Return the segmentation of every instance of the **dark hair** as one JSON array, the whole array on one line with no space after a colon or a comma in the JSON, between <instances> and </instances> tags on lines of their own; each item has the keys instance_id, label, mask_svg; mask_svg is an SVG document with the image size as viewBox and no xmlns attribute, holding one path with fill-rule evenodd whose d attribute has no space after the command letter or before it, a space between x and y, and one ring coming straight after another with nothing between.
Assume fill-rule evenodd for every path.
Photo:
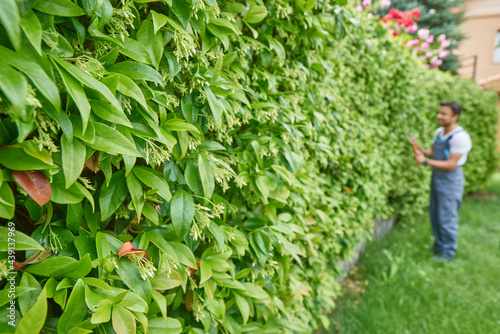
<instances>
[{"instance_id":1,"label":"dark hair","mask_svg":"<svg viewBox=\"0 0 500 334\"><path fill-rule=\"evenodd\" d=\"M462 107L460 104L450 101L452 102L442 102L441 101L440 106L446 106L451 108L453 112L454 115L460 115L460 112L461 114L463 108Z\"/></svg>"}]
</instances>

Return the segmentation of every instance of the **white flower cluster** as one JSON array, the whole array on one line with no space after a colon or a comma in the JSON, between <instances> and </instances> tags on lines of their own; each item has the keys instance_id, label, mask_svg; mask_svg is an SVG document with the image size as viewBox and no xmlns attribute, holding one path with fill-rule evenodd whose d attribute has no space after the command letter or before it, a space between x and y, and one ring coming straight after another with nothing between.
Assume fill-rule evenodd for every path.
<instances>
[{"instance_id":1,"label":"white flower cluster","mask_svg":"<svg viewBox=\"0 0 500 334\"><path fill-rule=\"evenodd\" d=\"M128 254L129 259L134 262L137 266L142 279L145 280L149 277L153 278L157 270L151 262L143 256L138 256L135 254Z\"/></svg>"},{"instance_id":2,"label":"white flower cluster","mask_svg":"<svg viewBox=\"0 0 500 334\"><path fill-rule=\"evenodd\" d=\"M173 37L176 48L173 54L177 57L177 61L180 61L180 59L184 58L187 60L196 54L196 50L197 46L191 35L187 31L176 29L174 32Z\"/></svg>"},{"instance_id":3,"label":"white flower cluster","mask_svg":"<svg viewBox=\"0 0 500 334\"><path fill-rule=\"evenodd\" d=\"M113 13L108 24L108 29L111 35L116 38L118 37L122 42L126 39L124 38L129 36L129 31L133 26L135 16L129 6L125 6L118 9L113 9Z\"/></svg>"},{"instance_id":4,"label":"white flower cluster","mask_svg":"<svg viewBox=\"0 0 500 334\"><path fill-rule=\"evenodd\" d=\"M162 274L167 274L169 277L173 269L174 270L178 268L177 264L173 258L168 254L163 252L164 251L160 251L159 258L159 273Z\"/></svg>"}]
</instances>

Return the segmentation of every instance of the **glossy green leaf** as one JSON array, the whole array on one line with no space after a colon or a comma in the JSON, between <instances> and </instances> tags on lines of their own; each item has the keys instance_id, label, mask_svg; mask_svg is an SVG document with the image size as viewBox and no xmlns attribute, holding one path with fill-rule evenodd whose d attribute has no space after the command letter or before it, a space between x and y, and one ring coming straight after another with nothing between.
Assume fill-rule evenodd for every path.
<instances>
[{"instance_id":1,"label":"glossy green leaf","mask_svg":"<svg viewBox=\"0 0 500 334\"><path fill-rule=\"evenodd\" d=\"M73 2L69 0L42 0L44 1L39 1L35 3L34 8L43 13L58 16L71 17L84 15L84 10Z\"/></svg>"},{"instance_id":2,"label":"glossy green leaf","mask_svg":"<svg viewBox=\"0 0 500 334\"><path fill-rule=\"evenodd\" d=\"M35 303L31 309L25 314L16 327L15 334L24 334L31 333L35 334L40 333L45 321L47 314L47 302L46 291L44 288L39 295Z\"/></svg>"},{"instance_id":3,"label":"glossy green leaf","mask_svg":"<svg viewBox=\"0 0 500 334\"><path fill-rule=\"evenodd\" d=\"M62 315L61 315L57 324L57 333L68 333L71 329L77 325L84 319L88 312L87 307L85 303L85 292L83 280L79 279L76 283L70 295L66 306Z\"/></svg>"},{"instance_id":4,"label":"glossy green leaf","mask_svg":"<svg viewBox=\"0 0 500 334\"><path fill-rule=\"evenodd\" d=\"M183 327L178 319L168 317L166 323L163 318L155 318L150 320L149 323L148 334L178 334L182 333Z\"/></svg>"},{"instance_id":5,"label":"glossy green leaf","mask_svg":"<svg viewBox=\"0 0 500 334\"><path fill-rule=\"evenodd\" d=\"M165 85L162 76L155 70L149 66L144 64L139 63L130 61L124 61L115 64L109 67L107 71L121 73L134 80L144 80L154 82L161 86Z\"/></svg>"},{"instance_id":6,"label":"glossy green leaf","mask_svg":"<svg viewBox=\"0 0 500 334\"><path fill-rule=\"evenodd\" d=\"M5 252L12 248L14 242L15 244L14 250L44 250L44 248L37 242L30 237L23 233L17 230L13 230L8 228L9 227L0 226L0 251ZM2 187L8 186L5 182Z\"/></svg>"},{"instance_id":7,"label":"glossy green leaf","mask_svg":"<svg viewBox=\"0 0 500 334\"><path fill-rule=\"evenodd\" d=\"M198 169L198 167L192 160L188 160L186 164L186 168L184 176L187 183L190 188L196 195L201 196L203 195L203 187L202 183Z\"/></svg>"},{"instance_id":8,"label":"glossy green leaf","mask_svg":"<svg viewBox=\"0 0 500 334\"><path fill-rule=\"evenodd\" d=\"M112 106L116 112L123 112L120 103L116 99L116 98L111 92L106 85L97 80L87 73L81 69L61 59L57 58L50 58L55 62L73 76L84 85L99 92Z\"/></svg>"},{"instance_id":9,"label":"glossy green leaf","mask_svg":"<svg viewBox=\"0 0 500 334\"><path fill-rule=\"evenodd\" d=\"M182 239L188 231L191 226L192 221L194 217L194 203L191 195L183 190L178 190L174 195L171 202L171 216L174 230L178 238Z\"/></svg>"},{"instance_id":10,"label":"glossy green leaf","mask_svg":"<svg viewBox=\"0 0 500 334\"><path fill-rule=\"evenodd\" d=\"M107 299L103 299L101 303L98 307L97 309L92 316L91 320L89 321L93 324L96 324L108 322L111 318L112 303L111 301Z\"/></svg>"},{"instance_id":11,"label":"glossy green leaf","mask_svg":"<svg viewBox=\"0 0 500 334\"><path fill-rule=\"evenodd\" d=\"M75 138L71 141L66 138L66 136L62 136L61 141L61 145L63 169L65 180L66 188L69 188L78 178L81 174L86 160L86 149L84 144L77 138Z\"/></svg>"},{"instance_id":12,"label":"glossy green leaf","mask_svg":"<svg viewBox=\"0 0 500 334\"><path fill-rule=\"evenodd\" d=\"M126 181L128 189L129 192L132 198L132 201L138 217L140 218L142 213L142 211L145 201L141 183L133 173L130 173L130 174L126 176Z\"/></svg>"},{"instance_id":13,"label":"glossy green leaf","mask_svg":"<svg viewBox=\"0 0 500 334\"><path fill-rule=\"evenodd\" d=\"M35 49L39 55L42 55L41 43L42 41L42 28L39 20L32 10L29 10L24 17L21 18L21 27L31 44Z\"/></svg>"},{"instance_id":14,"label":"glossy green leaf","mask_svg":"<svg viewBox=\"0 0 500 334\"><path fill-rule=\"evenodd\" d=\"M15 49L20 50L21 40L20 17L18 7L15 0L2 0L0 3L0 21L5 29L10 40Z\"/></svg>"},{"instance_id":15,"label":"glossy green leaf","mask_svg":"<svg viewBox=\"0 0 500 334\"><path fill-rule=\"evenodd\" d=\"M221 121L224 108L217 98L215 96L211 89L207 86L204 87L204 88L210 108L212 112L213 117L214 117L217 124L219 124Z\"/></svg>"},{"instance_id":16,"label":"glossy green leaf","mask_svg":"<svg viewBox=\"0 0 500 334\"><path fill-rule=\"evenodd\" d=\"M57 66L58 69L64 84L68 92L73 100L77 106L82 120L82 128L81 132L83 135L86 131L87 125L88 124L91 110L91 107L83 87L81 83L74 76L69 74L65 69L60 66Z\"/></svg>"},{"instance_id":17,"label":"glossy green leaf","mask_svg":"<svg viewBox=\"0 0 500 334\"><path fill-rule=\"evenodd\" d=\"M151 188L158 190L158 194L163 198L168 201L172 200L172 196L167 182L159 173L152 169L147 167L140 166L136 166L131 170L134 174L142 183Z\"/></svg>"},{"instance_id":18,"label":"glossy green leaf","mask_svg":"<svg viewBox=\"0 0 500 334\"><path fill-rule=\"evenodd\" d=\"M200 268L201 274L200 283L198 284L202 284L209 279L210 279L213 273L211 268L209 264L205 261L203 260L201 261L200 262Z\"/></svg>"},{"instance_id":19,"label":"glossy green leaf","mask_svg":"<svg viewBox=\"0 0 500 334\"><path fill-rule=\"evenodd\" d=\"M9 65L19 70L31 79L36 87L54 107L56 111L61 110L61 103L57 86L45 72L40 65L33 60L22 55L14 52L0 45L0 59Z\"/></svg>"},{"instance_id":20,"label":"glossy green leaf","mask_svg":"<svg viewBox=\"0 0 500 334\"><path fill-rule=\"evenodd\" d=\"M25 107L25 103L27 96L28 90L27 81L25 77L20 73L7 64L0 60L0 89L10 102L11 106L11 116L15 119L21 117L21 114Z\"/></svg>"},{"instance_id":21,"label":"glossy green leaf","mask_svg":"<svg viewBox=\"0 0 500 334\"><path fill-rule=\"evenodd\" d=\"M93 114L94 113L101 118L112 123L120 124L131 128L131 124L129 120L122 109L113 108L113 107L110 103L103 101L91 99L90 103Z\"/></svg>"},{"instance_id":22,"label":"glossy green leaf","mask_svg":"<svg viewBox=\"0 0 500 334\"><path fill-rule=\"evenodd\" d=\"M59 278L65 277L67 278L76 279L84 277L89 273L92 268L92 266L89 253L78 261L73 258L62 256L52 256L38 263L31 265L26 268L26 271L34 275L39 276Z\"/></svg>"},{"instance_id":23,"label":"glossy green leaf","mask_svg":"<svg viewBox=\"0 0 500 334\"><path fill-rule=\"evenodd\" d=\"M121 258L117 263L118 267L117 271L118 275L122 278L123 282L134 292L148 303L150 302L152 293L151 284L148 278L144 279L141 276L137 267L133 262L126 258Z\"/></svg>"},{"instance_id":24,"label":"glossy green leaf","mask_svg":"<svg viewBox=\"0 0 500 334\"><path fill-rule=\"evenodd\" d=\"M37 301L37 298L40 294L42 290L40 283L30 274L25 271L22 275L21 281L19 287L29 287L35 289L25 293L18 297L17 301L18 301L19 308L24 317L33 306L34 306Z\"/></svg>"},{"instance_id":25,"label":"glossy green leaf","mask_svg":"<svg viewBox=\"0 0 500 334\"><path fill-rule=\"evenodd\" d=\"M51 183L52 194L51 197L51 201L61 204L72 204L81 203L81 202L85 196L82 192L77 183L73 183L69 188L66 188L66 184L65 177L62 173L58 173L53 177L53 181Z\"/></svg>"},{"instance_id":26,"label":"glossy green leaf","mask_svg":"<svg viewBox=\"0 0 500 334\"><path fill-rule=\"evenodd\" d=\"M198 164L200 176L203 187L204 197L207 199L211 199L215 186L215 182L212 167L208 159L205 155L201 154L198 157Z\"/></svg>"},{"instance_id":27,"label":"glossy green leaf","mask_svg":"<svg viewBox=\"0 0 500 334\"><path fill-rule=\"evenodd\" d=\"M125 181L124 171L121 170L115 173L114 173L108 186L104 185L102 186L100 195L99 196L99 203L101 210L101 221L103 221L110 217L118 208L123 202L128 194L126 180Z\"/></svg>"},{"instance_id":28,"label":"glossy green leaf","mask_svg":"<svg viewBox=\"0 0 500 334\"><path fill-rule=\"evenodd\" d=\"M95 131L95 139L93 143L88 143L88 147L89 146L99 151L101 151L118 154L122 154L137 157L141 157L134 144L131 142L122 134L115 129L111 127L101 123L94 123Z\"/></svg>"},{"instance_id":29,"label":"glossy green leaf","mask_svg":"<svg viewBox=\"0 0 500 334\"><path fill-rule=\"evenodd\" d=\"M5 182L3 182L0 186L0 218L8 219L12 219L14 217L15 207L15 202L13 193L9 185Z\"/></svg>"}]
</instances>

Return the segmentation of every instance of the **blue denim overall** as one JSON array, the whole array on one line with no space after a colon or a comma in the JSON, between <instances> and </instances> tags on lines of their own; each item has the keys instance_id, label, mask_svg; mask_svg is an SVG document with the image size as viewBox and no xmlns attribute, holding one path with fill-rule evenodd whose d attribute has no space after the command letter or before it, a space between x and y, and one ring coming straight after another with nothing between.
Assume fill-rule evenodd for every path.
<instances>
[{"instance_id":1,"label":"blue denim overall","mask_svg":"<svg viewBox=\"0 0 500 334\"><path fill-rule=\"evenodd\" d=\"M431 185L430 200L430 213L432 230L435 238L435 242L433 248L434 252L446 258L450 259L454 258L457 249L458 229L458 212L461 205L464 186L464 178L463 171L461 166L457 166L453 171L446 171L433 168ZM442 139L439 134L434 144L433 160L449 160L449 155L450 141L453 135L446 139Z\"/></svg>"}]
</instances>

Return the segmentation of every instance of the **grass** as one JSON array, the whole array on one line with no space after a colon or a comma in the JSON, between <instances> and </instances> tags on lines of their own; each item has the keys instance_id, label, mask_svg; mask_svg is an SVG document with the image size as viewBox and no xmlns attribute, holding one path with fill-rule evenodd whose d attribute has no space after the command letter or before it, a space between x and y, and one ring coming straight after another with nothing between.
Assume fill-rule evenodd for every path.
<instances>
[{"instance_id":1,"label":"grass","mask_svg":"<svg viewBox=\"0 0 500 334\"><path fill-rule=\"evenodd\" d=\"M443 334L476 333L481 334L500 333L500 173L496 173L485 190L496 195L494 199L483 196L465 198L460 212L459 225L459 244L456 259L448 263L436 263L431 260L432 255L427 249L432 245L433 239L428 217L423 223L408 224L404 223L397 227L384 240L368 245L360 260L359 267L345 282L344 296L337 301L337 310L333 317L329 333L399 333L422 333Z\"/></svg>"}]
</instances>

